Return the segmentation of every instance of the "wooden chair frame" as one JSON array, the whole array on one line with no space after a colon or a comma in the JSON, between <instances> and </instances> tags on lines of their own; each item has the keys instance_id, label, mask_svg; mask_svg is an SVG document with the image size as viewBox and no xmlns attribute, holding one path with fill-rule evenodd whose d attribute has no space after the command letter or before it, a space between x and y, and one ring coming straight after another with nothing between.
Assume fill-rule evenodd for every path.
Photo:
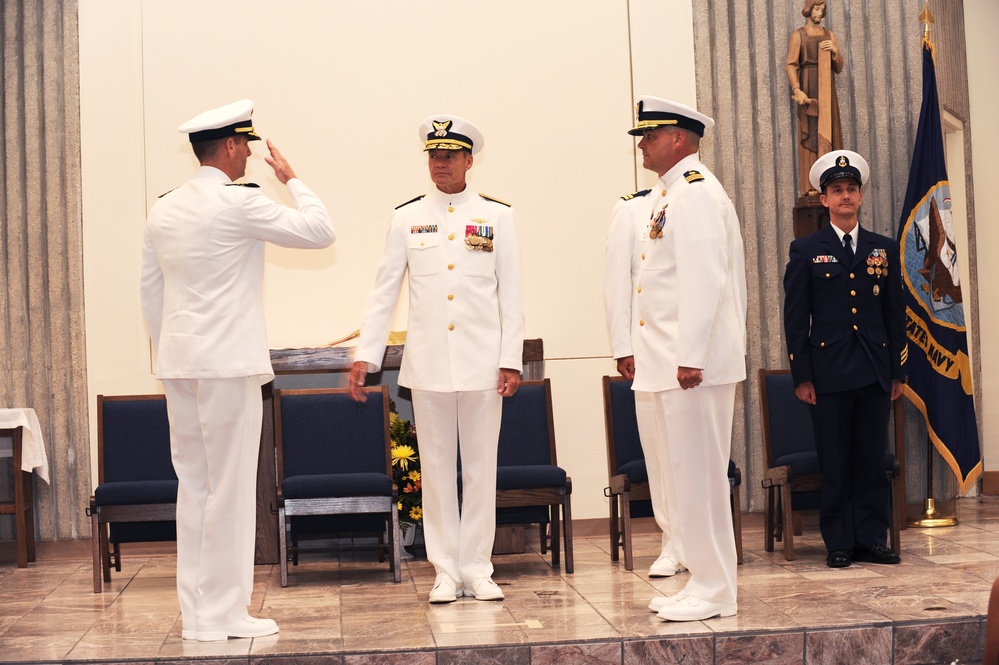
<instances>
[{"instance_id":1,"label":"wooden chair frame","mask_svg":"<svg viewBox=\"0 0 999 665\"><path fill-rule=\"evenodd\" d=\"M542 524L540 528L541 551L544 555L550 547L552 556L552 566L556 568L560 566L560 521L565 553L565 570L568 575L574 573L571 508L571 497L572 487L571 478L567 476L565 488L552 487L546 488L497 490L496 508L548 506L550 518L548 527ZM558 466L550 380L546 378L541 380L525 381L521 382L521 388L543 385L545 390L551 465Z\"/></svg>"},{"instance_id":2,"label":"wooden chair frame","mask_svg":"<svg viewBox=\"0 0 999 665\"><path fill-rule=\"evenodd\" d=\"M774 552L774 541L783 541L785 561L795 559L793 536L802 534L800 515L795 513L792 504L792 492L821 491L821 476L817 474L795 474L789 465L772 467L773 458L768 392L765 378L774 375L790 375L790 370L760 368L758 374L758 381L766 467L761 483L766 492L764 511L765 551ZM890 546L897 552L900 543L899 533L904 503L900 468L896 461L895 468L889 474L891 485L890 527L889 532ZM896 418L900 412L896 410Z\"/></svg>"},{"instance_id":3,"label":"wooden chair frame","mask_svg":"<svg viewBox=\"0 0 999 665\"><path fill-rule=\"evenodd\" d=\"M281 404L281 397L305 394L344 394L350 391L344 388L322 388L318 389L275 390L274 413L276 440L278 480L277 494L281 587L288 587L288 565L287 518L297 516L315 516L345 514L373 514L386 513L389 525L388 534L389 559L394 582L401 583L401 536L398 509L398 491L394 484L391 496L326 497L321 498L291 499L284 497L281 487L285 479L284 467ZM391 455L391 440L389 428L389 398L387 385L363 387L364 392L382 393L386 466L385 472L392 478ZM297 549L294 564L297 565Z\"/></svg>"},{"instance_id":4,"label":"wooden chair frame","mask_svg":"<svg viewBox=\"0 0 999 665\"><path fill-rule=\"evenodd\" d=\"M109 527L110 523L163 521L167 522L176 520L176 503L113 505L97 506L95 497L91 495L88 513L91 521L92 560L94 593L102 593L102 582L111 583L111 566L119 573L121 570L121 554L119 544L110 545ZM104 484L104 419L103 406L106 401L165 400L165 395L157 394L112 396L98 395L97 399L98 439L98 485Z\"/></svg>"}]
</instances>

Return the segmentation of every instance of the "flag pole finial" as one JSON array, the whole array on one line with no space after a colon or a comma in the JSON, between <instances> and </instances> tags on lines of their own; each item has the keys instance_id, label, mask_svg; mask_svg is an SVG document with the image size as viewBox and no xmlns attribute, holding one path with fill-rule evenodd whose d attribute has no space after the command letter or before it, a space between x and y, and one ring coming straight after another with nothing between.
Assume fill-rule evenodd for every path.
<instances>
[{"instance_id":1,"label":"flag pole finial","mask_svg":"<svg viewBox=\"0 0 999 665\"><path fill-rule=\"evenodd\" d=\"M927 0L923 9L918 18L919 22L924 23L924 34L923 36L926 41L930 39L930 25L936 22L929 8L928 0Z\"/></svg>"}]
</instances>

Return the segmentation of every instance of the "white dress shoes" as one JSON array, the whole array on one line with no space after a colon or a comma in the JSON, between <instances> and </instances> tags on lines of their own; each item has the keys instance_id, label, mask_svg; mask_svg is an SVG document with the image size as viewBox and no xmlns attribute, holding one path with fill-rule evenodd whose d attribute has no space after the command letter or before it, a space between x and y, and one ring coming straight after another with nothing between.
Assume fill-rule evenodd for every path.
<instances>
[{"instance_id":1,"label":"white dress shoes","mask_svg":"<svg viewBox=\"0 0 999 665\"><path fill-rule=\"evenodd\" d=\"M671 605L681 600L687 596L683 591L681 591L671 596L658 596L653 598L647 607L653 612L657 612L667 605Z\"/></svg>"},{"instance_id":2,"label":"white dress shoes","mask_svg":"<svg viewBox=\"0 0 999 665\"><path fill-rule=\"evenodd\" d=\"M199 626L196 635L196 639L201 642L216 641L222 641L232 638L252 638L261 637L278 633L279 629L275 621L268 619L256 618L246 615L228 624L213 626Z\"/></svg>"},{"instance_id":3,"label":"white dress shoes","mask_svg":"<svg viewBox=\"0 0 999 665\"><path fill-rule=\"evenodd\" d=\"M724 617L734 616L737 611L737 604L726 604L706 601L696 597L688 595L678 601L663 606L658 612L657 616L661 619L671 621L695 621L707 619L717 616Z\"/></svg>"},{"instance_id":4,"label":"white dress shoes","mask_svg":"<svg viewBox=\"0 0 999 665\"><path fill-rule=\"evenodd\" d=\"M444 572L438 572L434 586L430 592L429 599L429 603L448 603L453 602L463 594L454 579L448 574Z\"/></svg>"},{"instance_id":5,"label":"white dress shoes","mask_svg":"<svg viewBox=\"0 0 999 665\"><path fill-rule=\"evenodd\" d=\"M687 570L678 560L668 555L661 555L650 567L648 573L649 577L670 577L675 575L680 572Z\"/></svg>"},{"instance_id":6,"label":"white dress shoes","mask_svg":"<svg viewBox=\"0 0 999 665\"><path fill-rule=\"evenodd\" d=\"M505 598L504 593L496 583L490 578L479 578L471 583L465 588L464 595L470 597L483 601L502 600Z\"/></svg>"}]
</instances>

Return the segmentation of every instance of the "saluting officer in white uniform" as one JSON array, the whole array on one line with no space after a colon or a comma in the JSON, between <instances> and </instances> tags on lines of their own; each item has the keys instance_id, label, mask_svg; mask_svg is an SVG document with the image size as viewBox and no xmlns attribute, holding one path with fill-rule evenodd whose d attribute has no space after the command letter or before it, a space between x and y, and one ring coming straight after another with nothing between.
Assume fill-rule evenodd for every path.
<instances>
[{"instance_id":1,"label":"saluting officer in white uniform","mask_svg":"<svg viewBox=\"0 0 999 665\"><path fill-rule=\"evenodd\" d=\"M638 123L629 133L642 137L643 166L661 175L654 191L649 193L649 225L636 249L641 266L635 288L637 320L633 331L635 407L643 448L654 453L646 458L650 479L658 473L660 494L652 500L665 506L678 566L685 566L691 574L682 591L672 597L656 597L649 606L663 619L677 621L699 620L736 613L736 553L729 501L728 467L736 385L746 378L746 287L743 243L735 209L718 180L698 159L699 140L714 121L688 106L646 95L638 101Z\"/></svg>"},{"instance_id":2,"label":"saluting officer in white uniform","mask_svg":"<svg viewBox=\"0 0 999 665\"><path fill-rule=\"evenodd\" d=\"M256 185L232 182L244 176L251 141L260 140L251 123L252 101L244 100L200 114L178 128L188 135L201 167L191 180L161 197L149 213L143 241L141 300L146 323L157 354L155 376L163 381L170 421L172 461L179 480L177 503L177 584L182 617L182 638L209 641L263 636L279 631L273 620L249 617L247 608L252 594L256 498L256 475L262 412L260 386L273 378L263 310L262 284L265 243L298 248L325 248L335 241L335 232L326 208L312 190L297 179L290 165L269 140L267 162L295 200L297 210L281 205L262 195Z\"/></svg>"},{"instance_id":3,"label":"saluting officer in white uniform","mask_svg":"<svg viewBox=\"0 0 999 665\"><path fill-rule=\"evenodd\" d=\"M435 189L398 207L390 222L384 251L364 318L350 378L354 398L361 400L366 373L380 370L394 307L408 270L409 304L408 331L398 383L412 389L415 422L419 433L423 487L424 530L428 557L438 574L428 600L433 603L451 602L463 594L481 600L502 600L503 592L491 579L493 568L490 559L495 533L497 451L503 397L513 395L520 384L524 322L519 234L514 210L507 204L469 190L465 177L483 143L482 134L468 121L456 116L441 115L426 119L419 128ZM460 445L463 502L459 513L456 464Z\"/></svg>"},{"instance_id":4,"label":"saluting officer in white uniform","mask_svg":"<svg viewBox=\"0 0 999 665\"><path fill-rule=\"evenodd\" d=\"M626 379L633 380L635 375L635 361L632 338L638 334L638 287L642 266L641 252L647 239L653 208L664 194L661 182L657 181L654 187L623 196L614 206L607 240L604 285L605 308L613 357L616 361L617 371ZM663 484L671 481L663 476L657 447L646 445L642 438L643 455L645 459L654 517L662 532L660 554L650 566L649 577L670 577L686 569L680 559L670 526Z\"/></svg>"}]
</instances>

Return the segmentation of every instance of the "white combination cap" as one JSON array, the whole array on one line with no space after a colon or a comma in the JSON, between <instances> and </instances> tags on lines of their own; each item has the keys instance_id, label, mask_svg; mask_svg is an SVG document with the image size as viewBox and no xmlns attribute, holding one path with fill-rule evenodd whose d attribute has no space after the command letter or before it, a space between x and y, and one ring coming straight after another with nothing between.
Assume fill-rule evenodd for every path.
<instances>
[{"instance_id":1,"label":"white combination cap","mask_svg":"<svg viewBox=\"0 0 999 665\"><path fill-rule=\"evenodd\" d=\"M670 126L682 128L695 132L700 136L704 136L704 130L714 127L714 120L690 107L676 102L651 96L640 96L636 107L638 123L628 133L635 136L640 136L647 130Z\"/></svg>"},{"instance_id":2,"label":"white combination cap","mask_svg":"<svg viewBox=\"0 0 999 665\"><path fill-rule=\"evenodd\" d=\"M820 156L811 167L809 174L810 183L816 190L822 191L831 181L842 178L849 178L854 180L861 186L865 184L869 175L869 164L859 153L847 150L835 150Z\"/></svg>"},{"instance_id":3,"label":"white combination cap","mask_svg":"<svg viewBox=\"0 0 999 665\"><path fill-rule=\"evenodd\" d=\"M467 149L473 155L479 152L484 144L484 139L480 131L469 121L457 116L449 115L439 115L429 117L422 122L419 129L420 139L425 142L425 151L438 149L451 150Z\"/></svg>"},{"instance_id":4,"label":"white combination cap","mask_svg":"<svg viewBox=\"0 0 999 665\"><path fill-rule=\"evenodd\" d=\"M253 101L245 99L212 109L201 113L183 124L178 128L180 132L188 134L191 143L196 143L233 136L244 135L250 140L261 140L253 129L251 118L253 110Z\"/></svg>"}]
</instances>

